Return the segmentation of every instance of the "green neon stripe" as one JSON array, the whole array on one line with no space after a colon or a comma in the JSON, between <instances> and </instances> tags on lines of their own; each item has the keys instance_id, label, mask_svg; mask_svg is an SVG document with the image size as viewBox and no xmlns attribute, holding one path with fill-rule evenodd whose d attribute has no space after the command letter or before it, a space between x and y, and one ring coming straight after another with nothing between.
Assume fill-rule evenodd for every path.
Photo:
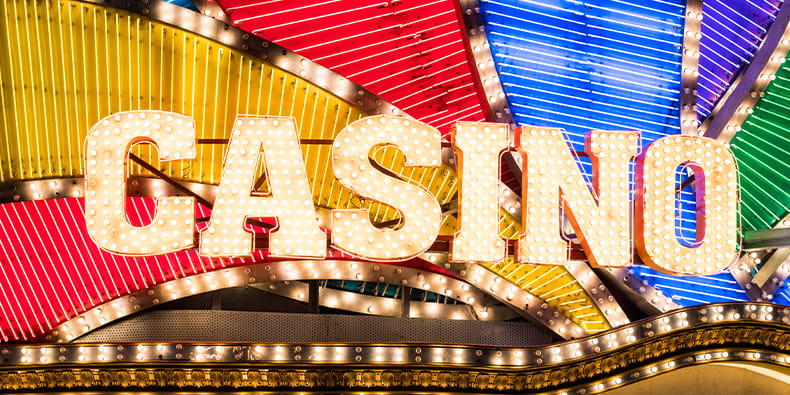
<instances>
[{"instance_id":1,"label":"green neon stripe","mask_svg":"<svg viewBox=\"0 0 790 395\"><path fill-rule=\"evenodd\" d=\"M777 78L770 84L763 97L756 105L753 112L744 122L741 131L737 133L731 143L732 149L739 164L741 197L741 225L744 231L772 228L790 211L790 61L781 67L777 74Z\"/></svg>"}]
</instances>

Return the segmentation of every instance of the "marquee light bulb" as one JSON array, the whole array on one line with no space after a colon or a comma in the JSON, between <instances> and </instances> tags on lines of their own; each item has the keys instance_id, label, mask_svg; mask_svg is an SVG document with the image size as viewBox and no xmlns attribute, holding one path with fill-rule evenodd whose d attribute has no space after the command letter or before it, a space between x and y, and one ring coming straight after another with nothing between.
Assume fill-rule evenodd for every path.
<instances>
[{"instance_id":1,"label":"marquee light bulb","mask_svg":"<svg viewBox=\"0 0 790 395\"><path fill-rule=\"evenodd\" d=\"M332 149L332 162L334 174L341 184L360 196L395 208L401 214L400 227L396 229L384 229L376 227L371 223L368 209L332 209L332 244L344 251L360 257L379 260L405 260L421 254L430 247L438 234L441 224L441 208L436 198L426 189L386 175L373 167L369 156L372 149L377 146L390 145L397 147L405 154L405 166L439 167L441 163L441 136L438 130L422 122L386 115L381 115L360 119L345 127L336 137Z\"/></svg>"},{"instance_id":2,"label":"marquee light bulb","mask_svg":"<svg viewBox=\"0 0 790 395\"><path fill-rule=\"evenodd\" d=\"M711 275L724 270L738 257L737 206L738 199L737 186L737 170L732 154L723 143L713 139L693 136L667 136L654 141L643 154L638 157L636 173L637 188L635 226L635 241L641 259L655 269L666 273L678 275ZM696 188L697 242L691 247L682 245L675 235L675 199L676 191L675 172L679 165L685 165L693 170Z\"/></svg>"},{"instance_id":3,"label":"marquee light bulb","mask_svg":"<svg viewBox=\"0 0 790 395\"><path fill-rule=\"evenodd\" d=\"M515 147L522 155L526 155L523 176L523 215L524 232L517 242L516 259L520 263L565 264L568 260L569 243L560 236L561 225L560 208L562 207L593 266L602 267L630 266L632 259L630 240L629 179L629 162L631 157L637 153L639 138L637 132L609 131L591 131L585 135L585 151L589 154L593 167L593 185L591 191L566 143L561 130L553 128L519 127L515 134Z\"/></svg>"},{"instance_id":4,"label":"marquee light bulb","mask_svg":"<svg viewBox=\"0 0 790 395\"><path fill-rule=\"evenodd\" d=\"M451 246L450 261L479 262L487 262L496 263L505 261L506 244L499 236L499 219L498 186L500 171L500 153L509 146L508 130L506 125L469 122L457 122L451 130L453 147L456 151L460 186L458 190L458 228Z\"/></svg>"},{"instance_id":5,"label":"marquee light bulb","mask_svg":"<svg viewBox=\"0 0 790 395\"><path fill-rule=\"evenodd\" d=\"M326 236L319 227L310 191L300 144L293 118L273 116L238 116L233 127L224 162L222 176L209 225L201 234L200 254L208 256L232 256L251 255L253 250L253 235L245 230L244 225L247 217L276 217L278 225L269 236L269 251L272 256L325 258L326 252ZM263 159L271 193L265 196L252 193L259 161Z\"/></svg>"},{"instance_id":6,"label":"marquee light bulb","mask_svg":"<svg viewBox=\"0 0 790 395\"><path fill-rule=\"evenodd\" d=\"M143 226L132 226L125 217L126 183L128 176L128 153L134 145L144 143L156 144L160 161L195 159L195 124L191 117L170 112L158 111L127 111L106 117L91 127L86 140L86 186L85 209L88 234L100 248L113 253L142 256L163 254L193 247L194 211L194 197L157 197L154 217L150 224Z\"/></svg>"}]
</instances>

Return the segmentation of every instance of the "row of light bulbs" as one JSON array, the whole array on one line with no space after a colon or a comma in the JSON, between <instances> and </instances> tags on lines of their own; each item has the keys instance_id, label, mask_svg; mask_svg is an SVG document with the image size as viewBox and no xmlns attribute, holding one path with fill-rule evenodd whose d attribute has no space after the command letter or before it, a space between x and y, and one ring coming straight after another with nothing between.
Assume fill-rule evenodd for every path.
<instances>
[{"instance_id":1,"label":"row of light bulbs","mask_svg":"<svg viewBox=\"0 0 790 395\"><path fill-rule=\"evenodd\" d=\"M744 319L769 324L787 325L790 321L790 309L766 304L737 303L693 307L676 311L603 333L554 345L530 348L490 348L431 345L417 346L383 345L378 346L302 344L231 345L213 344L166 344L106 345L88 344L72 345L10 346L0 349L0 356L10 364L94 362L128 360L155 360L160 359L207 360L237 362L288 361L337 362L339 354L341 362L410 362L474 365L517 366L567 363L606 351L614 351L643 340L667 335L679 330L724 323L734 323ZM786 360L775 360L785 364Z\"/></svg>"}]
</instances>

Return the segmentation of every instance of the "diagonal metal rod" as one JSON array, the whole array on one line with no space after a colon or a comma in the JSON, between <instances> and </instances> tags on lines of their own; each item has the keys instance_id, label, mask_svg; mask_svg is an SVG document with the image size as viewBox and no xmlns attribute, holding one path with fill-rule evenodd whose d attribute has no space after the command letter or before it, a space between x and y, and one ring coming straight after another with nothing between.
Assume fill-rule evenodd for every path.
<instances>
[{"instance_id":1,"label":"diagonal metal rod","mask_svg":"<svg viewBox=\"0 0 790 395\"><path fill-rule=\"evenodd\" d=\"M772 229L748 231L744 232L743 239L743 250L757 250L762 249L785 248L790 247L790 228L776 228Z\"/></svg>"},{"instance_id":2,"label":"diagonal metal rod","mask_svg":"<svg viewBox=\"0 0 790 395\"><path fill-rule=\"evenodd\" d=\"M196 199L201 204L209 209L213 209L213 203L186 187L177 182L176 180L165 174L161 171L144 160L135 155L130 152L129 158L134 162L150 172L167 183L180 192ZM261 227L267 229L271 229L275 227L274 225L257 220L248 218L246 222L251 225Z\"/></svg>"},{"instance_id":3,"label":"diagonal metal rod","mask_svg":"<svg viewBox=\"0 0 790 395\"><path fill-rule=\"evenodd\" d=\"M179 183L175 180L158 169L132 153L129 153L129 157L132 161L152 173L157 177L163 180L177 190L182 193L195 198L200 203L210 209L213 208L213 204L206 199Z\"/></svg>"}]
</instances>

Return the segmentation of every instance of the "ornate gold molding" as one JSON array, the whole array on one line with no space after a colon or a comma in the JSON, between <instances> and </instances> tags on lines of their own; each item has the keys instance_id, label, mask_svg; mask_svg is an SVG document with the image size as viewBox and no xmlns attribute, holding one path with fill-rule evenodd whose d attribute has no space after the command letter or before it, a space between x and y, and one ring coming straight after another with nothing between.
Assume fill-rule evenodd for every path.
<instances>
[{"instance_id":1,"label":"ornate gold molding","mask_svg":"<svg viewBox=\"0 0 790 395\"><path fill-rule=\"evenodd\" d=\"M377 362L365 352L378 346L337 345L349 360L327 360L318 362L299 357L286 358L282 361L256 360L253 356L260 346L238 344L217 346L174 345L186 354L190 346L209 348L222 347L229 358L212 357L208 352L205 357L188 354L174 358L164 350L161 355L106 361L79 356L75 361L76 350L60 347L61 357L51 362L13 362L17 355L34 355L33 346L6 347L0 351L0 391L7 392L68 390L83 391L98 389L159 391L178 390L226 390L349 391L415 392L422 391L496 393L501 392L566 392L581 394L594 393L694 364L727 361L762 362L790 368L790 326L780 322L755 319L746 319L681 328L657 335L634 340L613 348L554 363L548 362L554 347L524 349L526 353L545 355L546 363L539 359L519 365L491 363L496 357L513 350L505 348L454 347L477 357L462 363L445 363L429 362L428 354L435 346L425 346L418 350L426 358L406 358L401 364L391 361ZM335 344L282 346L287 356L320 347L332 349ZM100 345L114 354L122 355L123 350L137 352L147 345L118 345ZM69 346L84 349L98 345Z\"/></svg>"}]
</instances>

